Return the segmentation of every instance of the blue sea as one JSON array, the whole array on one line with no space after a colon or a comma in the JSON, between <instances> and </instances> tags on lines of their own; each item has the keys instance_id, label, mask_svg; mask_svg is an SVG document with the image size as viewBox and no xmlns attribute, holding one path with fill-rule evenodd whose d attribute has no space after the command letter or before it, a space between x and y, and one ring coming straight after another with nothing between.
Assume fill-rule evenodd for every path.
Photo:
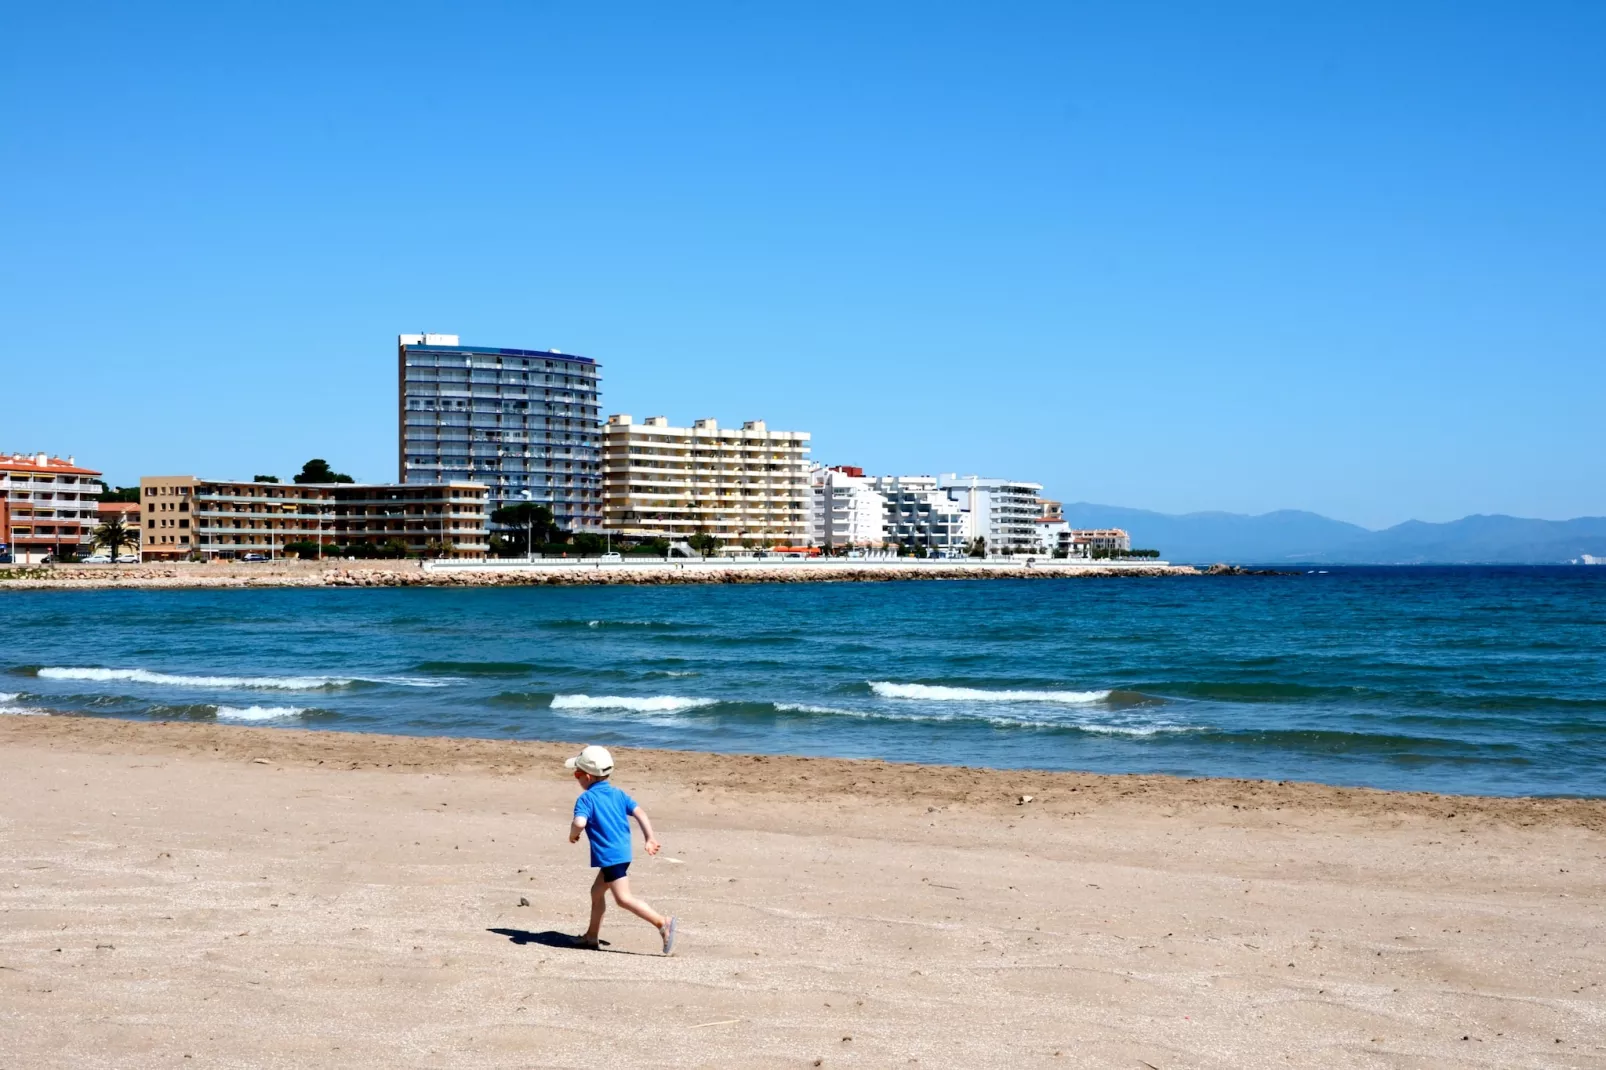
<instances>
[{"instance_id":1,"label":"blue sea","mask_svg":"<svg viewBox=\"0 0 1606 1070\"><path fill-rule=\"evenodd\" d=\"M1337 568L1288 576L590 588L322 589L36 592L0 590L0 713L48 713L144 719L175 719L389 733L578 741L698 750L881 758L905 762L1282 779L1458 793L1606 796L1606 568Z\"/></svg>"}]
</instances>

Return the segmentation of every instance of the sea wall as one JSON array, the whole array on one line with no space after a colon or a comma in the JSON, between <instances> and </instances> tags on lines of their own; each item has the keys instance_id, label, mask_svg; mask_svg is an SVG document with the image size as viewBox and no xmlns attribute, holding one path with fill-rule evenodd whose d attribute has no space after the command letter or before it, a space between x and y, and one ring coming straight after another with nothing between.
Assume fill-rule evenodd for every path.
<instances>
[{"instance_id":1,"label":"sea wall","mask_svg":"<svg viewBox=\"0 0 1606 1070\"><path fill-rule=\"evenodd\" d=\"M907 561L876 562L794 561L767 563L684 562L616 563L556 561L473 567L467 562L432 568L417 563L385 562L328 564L316 562L275 562L247 565L187 564L123 566L71 566L0 568L0 591L29 589L305 587L460 587L558 585L758 584L816 582L880 582L924 580L1024 579L1191 576L1201 575L1189 566L1146 564L1072 564L1044 561L1019 565L1007 562Z\"/></svg>"}]
</instances>

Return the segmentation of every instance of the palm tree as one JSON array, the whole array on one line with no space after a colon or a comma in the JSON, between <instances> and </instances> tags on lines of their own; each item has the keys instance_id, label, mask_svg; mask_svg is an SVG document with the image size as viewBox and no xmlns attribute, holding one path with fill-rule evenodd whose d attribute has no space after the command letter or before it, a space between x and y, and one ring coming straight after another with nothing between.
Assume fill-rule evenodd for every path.
<instances>
[{"instance_id":1,"label":"palm tree","mask_svg":"<svg viewBox=\"0 0 1606 1070\"><path fill-rule=\"evenodd\" d=\"M95 543L106 548L114 564L122 547L135 545L132 535L121 516L112 516L99 524L92 532L92 537Z\"/></svg>"}]
</instances>

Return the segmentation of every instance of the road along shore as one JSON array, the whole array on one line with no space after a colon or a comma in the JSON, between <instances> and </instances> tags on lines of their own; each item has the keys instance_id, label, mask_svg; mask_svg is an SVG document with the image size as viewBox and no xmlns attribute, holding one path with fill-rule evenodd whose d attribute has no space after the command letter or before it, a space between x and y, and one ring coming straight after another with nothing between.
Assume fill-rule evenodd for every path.
<instances>
[{"instance_id":1,"label":"road along shore","mask_svg":"<svg viewBox=\"0 0 1606 1070\"><path fill-rule=\"evenodd\" d=\"M1198 576L1203 574L1192 566L1148 563L1088 563L1037 559L1030 564L1001 561L947 561L904 559L886 561L753 559L666 561L662 560L602 562L594 559L544 559L531 562L333 562L293 561L244 564L82 565L0 568L0 590L125 588L360 587L575 585L756 584L814 582L879 582L933 580L1025 579Z\"/></svg>"}]
</instances>

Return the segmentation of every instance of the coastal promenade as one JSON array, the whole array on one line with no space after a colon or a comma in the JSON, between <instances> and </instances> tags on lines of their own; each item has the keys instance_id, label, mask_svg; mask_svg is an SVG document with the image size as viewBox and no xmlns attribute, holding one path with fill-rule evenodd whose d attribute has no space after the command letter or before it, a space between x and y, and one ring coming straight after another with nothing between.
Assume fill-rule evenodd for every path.
<instances>
[{"instance_id":1,"label":"coastal promenade","mask_svg":"<svg viewBox=\"0 0 1606 1070\"><path fill-rule=\"evenodd\" d=\"M741 584L819 582L1198 576L1197 568L1163 562L1092 562L1066 559L988 560L716 558L704 559L626 558L609 562L596 558L546 558L533 560L453 561L280 561L255 563L157 564L123 566L69 565L42 567L0 567L0 591L28 589L433 586Z\"/></svg>"}]
</instances>

